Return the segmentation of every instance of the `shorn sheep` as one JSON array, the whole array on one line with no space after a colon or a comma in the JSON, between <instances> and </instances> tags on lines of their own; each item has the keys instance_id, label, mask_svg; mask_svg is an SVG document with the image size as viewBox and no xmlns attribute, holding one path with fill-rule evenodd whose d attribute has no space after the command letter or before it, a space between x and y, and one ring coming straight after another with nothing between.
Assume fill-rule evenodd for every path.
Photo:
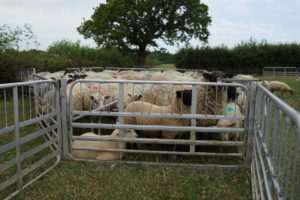
<instances>
[{"instance_id":1,"label":"shorn sheep","mask_svg":"<svg viewBox=\"0 0 300 200\"><path fill-rule=\"evenodd\" d=\"M168 106L158 106L147 102L137 101L131 103L126 107L125 112L150 113L176 114L188 114L192 112L190 108L191 104L191 94L192 96L191 90L184 90L182 91L176 91L176 96L174 99L172 104ZM152 117L154 118L143 117L139 117L127 116L123 118L125 124L144 125L152 125L175 126L188 126L190 121L189 119L172 118ZM161 131L141 131L140 135L148 137L160 137L168 139L172 139L179 135L183 134L183 132Z\"/></svg>"},{"instance_id":2,"label":"shorn sheep","mask_svg":"<svg viewBox=\"0 0 300 200\"><path fill-rule=\"evenodd\" d=\"M78 150L74 149L76 150L72 150L72 155L76 158L86 159L107 160L115 160L120 159L124 156L124 152L110 152L91 150ZM113 149L120 150L125 149L126 145L126 142L106 141L95 141L79 140L75 140L73 143L72 147L75 148L90 148ZM120 133L119 129L115 129L111 135L97 135L93 133L87 133L80 135L83 137L107 138L133 138L137 137L137 135L135 131L131 129L127 129L124 133L125 134L120 134Z\"/></svg>"},{"instance_id":3,"label":"shorn sheep","mask_svg":"<svg viewBox=\"0 0 300 200\"><path fill-rule=\"evenodd\" d=\"M286 83L278 81L270 81L267 87L267 89L271 91L271 92L280 91L281 93L281 97L282 97L284 92L287 92L291 94L289 95L293 95L293 89L290 88Z\"/></svg>"},{"instance_id":4,"label":"shorn sheep","mask_svg":"<svg viewBox=\"0 0 300 200\"><path fill-rule=\"evenodd\" d=\"M242 117L241 107L237 104L235 102L231 102L227 104L225 108L225 115L228 117ZM237 128L241 128L242 126L242 121L240 120L234 120L224 119L220 119L217 124L217 127ZM232 140L233 141L237 141L239 136L239 133L221 133L220 136L221 140L224 141Z\"/></svg>"}]
</instances>

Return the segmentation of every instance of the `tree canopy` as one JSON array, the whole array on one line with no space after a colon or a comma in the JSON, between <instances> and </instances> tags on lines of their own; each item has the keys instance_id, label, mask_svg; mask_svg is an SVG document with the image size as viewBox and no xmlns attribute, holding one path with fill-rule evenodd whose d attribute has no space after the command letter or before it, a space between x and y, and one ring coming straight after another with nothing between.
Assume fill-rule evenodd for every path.
<instances>
[{"instance_id":1,"label":"tree canopy","mask_svg":"<svg viewBox=\"0 0 300 200\"><path fill-rule=\"evenodd\" d=\"M137 65L143 65L145 61L147 47L152 46L157 47L157 39L162 39L166 44L171 45L180 42L186 42L193 38L206 42L210 33L207 28L211 24L211 19L208 14L208 6L202 3L198 0L115 0L109 0L106 4L101 4L93 10L94 12L89 20L84 20L77 30L87 38L92 38L100 47L117 47L126 52L131 51L136 51L138 56Z\"/></svg>"}]
</instances>

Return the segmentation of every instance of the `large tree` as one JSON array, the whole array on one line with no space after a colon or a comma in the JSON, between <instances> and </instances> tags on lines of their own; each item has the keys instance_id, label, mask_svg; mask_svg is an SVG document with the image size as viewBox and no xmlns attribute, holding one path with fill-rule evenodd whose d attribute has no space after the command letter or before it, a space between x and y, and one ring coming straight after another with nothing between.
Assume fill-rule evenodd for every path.
<instances>
[{"instance_id":1,"label":"large tree","mask_svg":"<svg viewBox=\"0 0 300 200\"><path fill-rule=\"evenodd\" d=\"M138 57L137 64L141 66L145 64L146 50L148 46L157 46L157 39L162 39L166 44L171 45L180 42L186 42L193 38L206 42L208 38L209 34L207 27L211 23L211 19L208 14L208 6L200 2L200 0L107 0L107 3L101 4L93 10L94 12L89 20L84 20L78 28L79 33L83 34L85 38L92 38L99 46L106 47L117 47L125 51L136 50Z\"/></svg>"}]
</instances>

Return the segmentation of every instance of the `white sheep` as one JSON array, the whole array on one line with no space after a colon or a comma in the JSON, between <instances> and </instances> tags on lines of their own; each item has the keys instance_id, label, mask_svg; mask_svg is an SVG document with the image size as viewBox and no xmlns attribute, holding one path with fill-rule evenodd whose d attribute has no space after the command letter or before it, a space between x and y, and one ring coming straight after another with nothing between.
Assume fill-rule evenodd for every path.
<instances>
[{"instance_id":1,"label":"white sheep","mask_svg":"<svg viewBox=\"0 0 300 200\"><path fill-rule=\"evenodd\" d=\"M176 96L174 99L172 104L168 106L159 106L149 103L145 102L137 101L131 103L126 107L125 112L150 113L176 114L187 114L191 113L190 104L191 106L191 91L186 90L182 91L176 91ZM144 125L152 125L175 126L188 126L190 121L189 119L174 118L150 117L152 118L145 117L141 117L127 116L123 118L125 124ZM162 138L172 139L179 135L183 134L183 132L173 131L142 131L142 135L150 137L156 137L161 135Z\"/></svg>"},{"instance_id":2,"label":"white sheep","mask_svg":"<svg viewBox=\"0 0 300 200\"><path fill-rule=\"evenodd\" d=\"M124 156L124 152L110 152L91 150L72 150L71 152L74 157L77 158L86 159L107 160L113 160L120 159ZM121 150L126 148L126 142L108 141L95 141L79 140L75 140L72 145L73 148L93 148L98 149L96 148L107 149L112 149ZM83 137L107 138L133 138L137 137L137 135L134 130L130 129L131 130L126 130L122 135L118 129L115 129L111 135L97 135L93 133L87 133L80 135Z\"/></svg>"},{"instance_id":3,"label":"white sheep","mask_svg":"<svg viewBox=\"0 0 300 200\"><path fill-rule=\"evenodd\" d=\"M293 96L293 89L290 88L286 83L278 81L270 81L267 87L267 89L271 91L272 92L279 91L281 92L281 96L282 96L284 92L289 92L291 96L292 94Z\"/></svg>"},{"instance_id":4,"label":"white sheep","mask_svg":"<svg viewBox=\"0 0 300 200\"><path fill-rule=\"evenodd\" d=\"M253 79L257 80L254 75L249 75L239 74L235 76L236 78L247 79Z\"/></svg>"},{"instance_id":5,"label":"white sheep","mask_svg":"<svg viewBox=\"0 0 300 200\"><path fill-rule=\"evenodd\" d=\"M229 103L228 103L225 108L225 115L228 117L241 117L243 116L239 105L233 102ZM240 120L234 120L224 119L220 119L217 124L217 127L236 128L241 128L242 126L242 121ZM234 133L230 133L226 132L228 133L221 133L220 136L221 140L224 141L232 140L233 141L237 141L239 136L239 134L238 132Z\"/></svg>"}]
</instances>

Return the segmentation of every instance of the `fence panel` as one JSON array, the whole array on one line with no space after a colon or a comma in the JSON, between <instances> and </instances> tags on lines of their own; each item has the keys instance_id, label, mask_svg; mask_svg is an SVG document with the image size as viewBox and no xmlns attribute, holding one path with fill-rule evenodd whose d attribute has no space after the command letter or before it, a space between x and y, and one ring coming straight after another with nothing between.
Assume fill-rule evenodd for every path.
<instances>
[{"instance_id":1,"label":"fence panel","mask_svg":"<svg viewBox=\"0 0 300 200\"><path fill-rule=\"evenodd\" d=\"M255 199L300 199L300 117L299 113L290 107L262 86L258 84L256 95L255 120L254 135L253 158L251 167L252 173L253 193Z\"/></svg>"},{"instance_id":2,"label":"fence panel","mask_svg":"<svg viewBox=\"0 0 300 200\"><path fill-rule=\"evenodd\" d=\"M294 67L264 67L263 70L263 75L266 76L282 76L286 77L289 76L300 76L300 68Z\"/></svg>"},{"instance_id":3,"label":"fence panel","mask_svg":"<svg viewBox=\"0 0 300 200\"><path fill-rule=\"evenodd\" d=\"M248 111L250 95L249 88L241 84L235 83L180 82L139 81L109 80L79 80L67 87L67 91L69 95L69 113L70 129L68 145L69 156L79 160L72 152L77 151L84 151L97 152L101 155L111 153L120 157L114 162L152 164L186 165L204 167L237 167L246 166L245 160L250 151L248 143L252 138L248 139L249 124L243 122L250 116ZM236 113L232 115L224 114L224 110L218 102L223 98L221 94L226 94L225 105L227 101L227 92L233 88L243 91L245 100L241 108L238 104L234 104L233 112L237 112L238 107L243 112L242 116ZM92 142L97 141L112 143L112 142L137 144L138 148L132 148L84 147L74 147L74 141ZM191 104L187 113L184 109L184 103L178 104L178 112L167 112L171 107L173 100L176 96L176 91L189 90L191 94L190 98ZM119 129L125 132L129 129L134 129L140 137L136 138L109 136L113 129ZM143 118L150 121L157 119L168 122L165 124L133 124L126 122L130 117ZM136 96L140 96L140 103L143 107L141 111L127 111L123 108ZM221 127L215 127L218 119L233 120L233 126ZM147 110L147 101L156 104L156 112ZM91 132L102 136L96 137L84 137L80 134ZM162 155L182 156L182 159L165 159ZM153 92L159 95L154 98ZM226 139L220 139L224 134ZM126 159L121 159L125 153ZM169 121L177 121L173 124ZM180 123L184 120L188 123ZM236 122L241 126L235 126ZM98 159L87 159L90 161ZM199 111L203 106L203 111ZM151 156L141 156L143 154ZM197 96L199 92L203 93Z\"/></svg>"},{"instance_id":4,"label":"fence panel","mask_svg":"<svg viewBox=\"0 0 300 200\"><path fill-rule=\"evenodd\" d=\"M8 84L4 84L0 85L0 102L2 119L0 123L0 199L9 199L13 197L36 180L52 169L57 165L60 159L61 147L60 140L60 116L58 86L54 81L48 80L44 81L39 81ZM51 98L44 98L49 91L51 94Z\"/></svg>"}]
</instances>

